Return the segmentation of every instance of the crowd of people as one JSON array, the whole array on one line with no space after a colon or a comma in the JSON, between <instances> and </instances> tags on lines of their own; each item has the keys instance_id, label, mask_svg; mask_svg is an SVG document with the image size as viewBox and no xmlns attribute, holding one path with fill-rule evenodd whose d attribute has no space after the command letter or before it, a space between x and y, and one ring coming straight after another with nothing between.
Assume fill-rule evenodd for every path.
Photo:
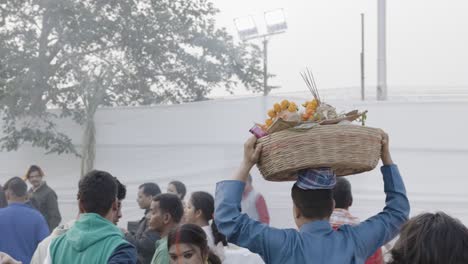
<instances>
[{"instance_id":1,"label":"crowd of people","mask_svg":"<svg viewBox=\"0 0 468 264\"><path fill-rule=\"evenodd\" d=\"M442 212L421 214L409 219L410 206L402 177L390 154L388 136L384 133L381 154L386 207L381 212L362 222L348 211L353 204L351 184L344 178L337 178L333 171L327 168L300 171L291 191L295 229L280 229L269 226L270 218L265 200L261 194L253 188L250 170L258 161L261 151L261 145L256 145L256 138L251 138L245 143L243 161L231 179L219 182L216 187L215 196L203 191L187 192L186 186L181 181L171 181L164 194L157 183L149 182L140 185L135 195L139 206L143 211L142 218L125 230L116 225L122 216L122 202L128 195L123 181L104 171L92 170L79 181L77 195L78 205L76 218L62 221L56 193L44 180L45 174L39 166L34 165L29 168L24 178L13 177L0 186L0 263L32 263L36 264L61 263L137 263L146 264L187 263L192 264L247 263L384 263L386 258L388 264L457 264L468 263L468 229L458 220ZM381 248L399 235L395 244L385 255ZM232 252L242 252L246 260L232 258ZM27 181L31 186L28 191Z\"/></svg>"}]
</instances>

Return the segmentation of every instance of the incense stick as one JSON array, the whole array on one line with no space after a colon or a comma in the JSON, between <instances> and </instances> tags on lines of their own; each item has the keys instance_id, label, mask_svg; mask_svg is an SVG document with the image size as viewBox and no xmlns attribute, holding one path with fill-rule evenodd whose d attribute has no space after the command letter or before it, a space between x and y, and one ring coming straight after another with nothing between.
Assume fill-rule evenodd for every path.
<instances>
[{"instance_id":1,"label":"incense stick","mask_svg":"<svg viewBox=\"0 0 468 264\"><path fill-rule=\"evenodd\" d=\"M319 92L316 84L315 79L311 71L307 68L306 67L306 71L304 73L300 73L307 87L312 94L313 96L318 102L320 104L321 101Z\"/></svg>"}]
</instances>

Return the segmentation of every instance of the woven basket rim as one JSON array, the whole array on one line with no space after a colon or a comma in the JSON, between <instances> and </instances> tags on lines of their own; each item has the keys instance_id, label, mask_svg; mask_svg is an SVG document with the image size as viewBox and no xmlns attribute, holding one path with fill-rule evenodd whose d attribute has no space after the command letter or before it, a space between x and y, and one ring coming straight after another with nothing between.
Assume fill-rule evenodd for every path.
<instances>
[{"instance_id":1,"label":"woven basket rim","mask_svg":"<svg viewBox=\"0 0 468 264\"><path fill-rule=\"evenodd\" d=\"M357 174L374 169L380 159L380 155L382 134L382 130L377 128L359 126L341 125L328 125L316 126L310 129L297 131L292 129L283 130L269 135L258 140L257 143L263 145L263 150L259 162L257 165L264 178L271 181L295 180L295 174L298 170L310 168L329 167L333 168L336 172L338 176L344 176L352 174Z\"/></svg>"}]
</instances>

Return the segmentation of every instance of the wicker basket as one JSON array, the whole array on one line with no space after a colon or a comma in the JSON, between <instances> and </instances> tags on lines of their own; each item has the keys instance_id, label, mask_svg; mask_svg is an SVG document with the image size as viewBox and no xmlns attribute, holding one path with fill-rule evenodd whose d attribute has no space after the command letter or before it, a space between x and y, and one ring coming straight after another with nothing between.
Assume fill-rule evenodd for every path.
<instances>
[{"instance_id":1,"label":"wicker basket","mask_svg":"<svg viewBox=\"0 0 468 264\"><path fill-rule=\"evenodd\" d=\"M262 144L263 148L258 167L264 178L270 181L293 181L297 179L297 171L302 169L311 168L329 167L334 169L337 176L342 176L360 173L374 169L378 163L380 158L382 134L380 129L353 125L320 125L307 130L301 130L289 129L274 133L258 140L258 144Z\"/></svg>"}]
</instances>

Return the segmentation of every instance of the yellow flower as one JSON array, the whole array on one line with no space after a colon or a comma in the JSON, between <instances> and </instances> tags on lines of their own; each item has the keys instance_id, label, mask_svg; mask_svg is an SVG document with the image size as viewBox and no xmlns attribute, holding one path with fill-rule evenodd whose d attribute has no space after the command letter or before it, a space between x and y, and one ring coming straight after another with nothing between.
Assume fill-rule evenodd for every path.
<instances>
[{"instance_id":1,"label":"yellow flower","mask_svg":"<svg viewBox=\"0 0 468 264\"><path fill-rule=\"evenodd\" d=\"M272 109L268 111L268 115L271 119L272 118L276 117L276 113L275 110Z\"/></svg>"},{"instance_id":2,"label":"yellow flower","mask_svg":"<svg viewBox=\"0 0 468 264\"><path fill-rule=\"evenodd\" d=\"M315 99L310 103L312 104L314 108L318 106L318 102L317 99Z\"/></svg>"},{"instance_id":3,"label":"yellow flower","mask_svg":"<svg viewBox=\"0 0 468 264\"><path fill-rule=\"evenodd\" d=\"M283 100L281 103L281 109L284 110L288 109L289 105L289 101L287 100Z\"/></svg>"},{"instance_id":4,"label":"yellow flower","mask_svg":"<svg viewBox=\"0 0 468 264\"><path fill-rule=\"evenodd\" d=\"M316 100L314 99L315 100L311 102L307 105L306 109L308 110L310 109L314 111L317 109L318 105Z\"/></svg>"},{"instance_id":5,"label":"yellow flower","mask_svg":"<svg viewBox=\"0 0 468 264\"><path fill-rule=\"evenodd\" d=\"M294 112L298 110L297 105L293 102L291 102L288 107L288 111L290 112Z\"/></svg>"},{"instance_id":6,"label":"yellow flower","mask_svg":"<svg viewBox=\"0 0 468 264\"><path fill-rule=\"evenodd\" d=\"M273 124L273 120L270 118L271 119L266 119L265 123L267 127L271 126Z\"/></svg>"},{"instance_id":7,"label":"yellow flower","mask_svg":"<svg viewBox=\"0 0 468 264\"><path fill-rule=\"evenodd\" d=\"M277 113L281 112L281 105L277 103L275 103L274 106L274 111Z\"/></svg>"}]
</instances>

